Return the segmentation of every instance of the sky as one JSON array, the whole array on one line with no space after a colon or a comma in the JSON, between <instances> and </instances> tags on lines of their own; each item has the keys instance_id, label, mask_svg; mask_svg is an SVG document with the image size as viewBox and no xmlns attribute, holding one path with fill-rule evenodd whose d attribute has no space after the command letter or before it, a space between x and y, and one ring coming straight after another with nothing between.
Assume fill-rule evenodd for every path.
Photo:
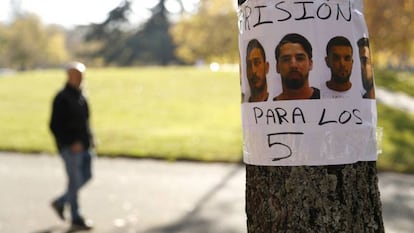
<instances>
[{"instance_id":1,"label":"sky","mask_svg":"<svg viewBox=\"0 0 414 233\"><path fill-rule=\"evenodd\" d=\"M123 0L0 0L0 22L7 22L12 15L11 5L11 1L20 2L21 8L24 12L31 12L37 14L41 18L43 23L48 24L58 24L68 28L72 28L77 25L83 25L91 23L99 23L105 20L109 12L120 4ZM131 22L138 22L149 17L150 12L147 10L155 5L159 1L155 0L135 0L132 5L133 11L131 18ZM199 1L197 0L185 0L185 7L191 8L192 4ZM169 9L173 9L177 5L171 0L166 2Z\"/></svg>"}]
</instances>

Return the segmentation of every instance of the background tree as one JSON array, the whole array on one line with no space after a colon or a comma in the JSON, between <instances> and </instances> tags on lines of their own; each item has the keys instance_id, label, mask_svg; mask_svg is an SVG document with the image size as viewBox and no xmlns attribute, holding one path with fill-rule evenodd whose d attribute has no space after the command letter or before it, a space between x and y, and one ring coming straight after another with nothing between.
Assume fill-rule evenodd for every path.
<instances>
[{"instance_id":1,"label":"background tree","mask_svg":"<svg viewBox=\"0 0 414 233\"><path fill-rule=\"evenodd\" d=\"M24 13L24 14L16 15L10 24L0 24L0 66L8 67L23 70L31 69L35 68L56 66L65 61L68 57L65 42L66 39L64 30L58 26L45 26L41 21L37 15Z\"/></svg>"},{"instance_id":2,"label":"background tree","mask_svg":"<svg viewBox=\"0 0 414 233\"><path fill-rule=\"evenodd\" d=\"M369 29L371 42L375 51L374 55L378 55L385 54L384 58L376 56L381 63L394 63L395 66L405 67L414 65L414 60L409 60L414 53L414 29L411 25L414 20L414 16L413 12L414 8L414 1L410 0L394 0L396 1L378 0L374 1L370 0L365 0L364 5L367 24Z\"/></svg>"},{"instance_id":3,"label":"background tree","mask_svg":"<svg viewBox=\"0 0 414 233\"><path fill-rule=\"evenodd\" d=\"M24 70L38 66L41 60L45 59L45 55L44 51L46 47L46 37L44 29L43 31L43 26L40 20L36 15L31 14L27 14L18 18L11 24L10 29L10 34L9 49L8 54L13 62L13 66L21 70Z\"/></svg>"},{"instance_id":4,"label":"background tree","mask_svg":"<svg viewBox=\"0 0 414 233\"><path fill-rule=\"evenodd\" d=\"M130 22L131 5L141 3L131 0L120 0L120 5L109 12L107 20L99 24L93 24L87 27L82 26L70 31L54 26L55 29L47 29L51 26L43 24L35 15L24 12L21 7L21 0L10 0L13 14L10 23L0 23L0 66L27 69L38 67L54 66L66 59L81 59L91 65L124 65L145 64L160 65L180 63L192 64L198 60L238 63L237 44L237 25L233 23L237 20L234 5L231 0L201 0L196 10L185 13L182 0L175 0L181 8L180 12L176 14L168 11L167 3L174 0L161 0L151 10L151 16L146 23ZM414 19L412 12L414 2L410 0L398 0L392 1L380 0L376 1L364 0L366 19L370 34L371 43L376 66L390 65L405 68L414 66L414 28L409 25Z\"/></svg>"},{"instance_id":5,"label":"background tree","mask_svg":"<svg viewBox=\"0 0 414 233\"><path fill-rule=\"evenodd\" d=\"M101 48L97 51L96 55L102 57L105 64L126 65L141 64L164 65L179 62L174 53L175 47L169 32L171 24L169 17L170 12L166 9L166 0L160 0L151 10L151 17L141 27L135 28L131 27L128 20L128 15L131 11L131 1L125 0L120 5L110 12L108 17L102 24L95 24L90 27L90 31L86 36L86 41L93 41L101 43ZM176 0L183 10L183 6L181 0Z\"/></svg>"},{"instance_id":6,"label":"background tree","mask_svg":"<svg viewBox=\"0 0 414 233\"><path fill-rule=\"evenodd\" d=\"M69 52L70 56L75 60L80 60L87 64L91 66L99 67L105 64L105 62L102 56L98 55L97 51L101 50L104 44L102 41L95 40L89 41L84 40L86 36L90 31L90 26L81 25L74 28L70 30L66 31L66 47Z\"/></svg>"},{"instance_id":7,"label":"background tree","mask_svg":"<svg viewBox=\"0 0 414 233\"><path fill-rule=\"evenodd\" d=\"M144 24L142 29L137 32L134 36L130 37L128 41L131 46L136 49L133 58L138 60L143 63L152 64L167 65L171 63L177 63L179 62L174 53L175 45L169 32L171 25L168 15L169 13L165 4L166 0L160 0L158 4L153 8L151 9L152 15L150 19ZM181 1L176 1L181 5L181 9L183 10L182 3Z\"/></svg>"},{"instance_id":8,"label":"background tree","mask_svg":"<svg viewBox=\"0 0 414 233\"><path fill-rule=\"evenodd\" d=\"M177 46L176 55L188 63L193 63L200 59L208 61L216 61L234 63L238 62L238 48L237 36L238 31L236 22L237 20L234 3L232 0L201 0L199 8L196 14L188 15L175 24L171 31L174 41Z\"/></svg>"},{"instance_id":9,"label":"background tree","mask_svg":"<svg viewBox=\"0 0 414 233\"><path fill-rule=\"evenodd\" d=\"M384 232L376 166L376 161L369 161L343 165L317 166L262 166L246 165L246 208L248 232L255 233L299 232L304 233L358 232L373 233L380 233ZM239 4L245 1L239 0Z\"/></svg>"},{"instance_id":10,"label":"background tree","mask_svg":"<svg viewBox=\"0 0 414 233\"><path fill-rule=\"evenodd\" d=\"M108 17L104 22L90 25L85 37L86 42L96 45L96 51L92 51L92 56L97 57L102 57L104 64L125 65L130 62L128 58L131 51L126 42L128 38L128 32L125 28L129 25L128 15L131 11L131 2L127 0L124 0L121 4L109 12Z\"/></svg>"},{"instance_id":11,"label":"background tree","mask_svg":"<svg viewBox=\"0 0 414 233\"><path fill-rule=\"evenodd\" d=\"M10 46L9 47L10 37L11 37L8 29L7 25L0 23L0 67L10 67L11 65L10 55L8 54Z\"/></svg>"},{"instance_id":12,"label":"background tree","mask_svg":"<svg viewBox=\"0 0 414 233\"><path fill-rule=\"evenodd\" d=\"M66 43L66 35L64 29L59 26L55 25L51 25L46 28L46 42L45 55L46 59L44 62L44 66L58 66L68 60L69 56L70 56L67 50Z\"/></svg>"}]
</instances>

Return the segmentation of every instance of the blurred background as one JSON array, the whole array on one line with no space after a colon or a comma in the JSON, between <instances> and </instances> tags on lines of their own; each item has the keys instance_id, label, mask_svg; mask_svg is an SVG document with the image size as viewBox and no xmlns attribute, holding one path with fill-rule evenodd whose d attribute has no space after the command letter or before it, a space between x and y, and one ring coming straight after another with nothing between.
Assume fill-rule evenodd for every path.
<instances>
[{"instance_id":1,"label":"blurred background","mask_svg":"<svg viewBox=\"0 0 414 233\"><path fill-rule=\"evenodd\" d=\"M239 106L240 101L238 59L237 2L232 0L164 0L140 1L111 0L103 2L96 0L48 1L10 0L1 2L0 9L0 116L0 150L7 151L56 153L47 125L49 120L51 100L64 83L63 64L71 60L80 60L88 66L86 91L90 93L93 125L99 140L98 154L109 156L144 157L212 161L241 162L241 136ZM383 136L381 143L382 153L378 162L379 169L403 172L414 172L413 120L411 98L414 94L413 72L414 68L414 28L409 26L413 19L414 2L409 0L389 1L379 0L375 1L364 1L366 19L370 34L371 48L374 58L376 86L388 93L387 98L378 93L379 126Z\"/></svg>"},{"instance_id":2,"label":"blurred background","mask_svg":"<svg viewBox=\"0 0 414 233\"><path fill-rule=\"evenodd\" d=\"M62 69L65 62L78 59L87 65L85 89L90 100L93 128L98 139L97 153L101 157L155 158L169 161L184 160L207 162L222 162L237 166L242 160L242 137L241 133L237 13L237 2L233 0L104 0L70 0L65 1L35 0L2 0L0 7L0 151L40 155L57 155L54 142L48 128L52 99L65 82L65 74ZM371 50L374 60L376 87L384 91L377 93L379 130L382 134L378 167L381 172L414 173L414 54L414 0L364 0L365 16L370 36ZM412 202L413 188L407 185L404 199L389 198L403 205ZM408 223L414 214L408 207L404 213ZM392 180L394 184L412 177L407 176L398 181ZM127 183L124 194L134 184ZM394 208L394 212L399 212L402 208ZM204 173L210 176L208 167ZM401 195L395 187L395 195ZM15 164L21 164L18 157ZM183 173L183 180L189 178ZM4 217L10 214L3 211ZM1 171L8 171L6 166Z\"/></svg>"},{"instance_id":3,"label":"blurred background","mask_svg":"<svg viewBox=\"0 0 414 233\"><path fill-rule=\"evenodd\" d=\"M66 61L75 58L83 61L90 66L186 65L202 64L214 62L238 64L236 0L149 0L145 1L121 0L110 0L103 2L96 0L83 1L79 0L70 1L26 0L5 0L0 3L0 67L22 70L57 67ZM413 2L408 0L399 0L391 3L385 0L372 1L364 0L365 16L371 37L372 46L376 67L404 70L411 70L414 63L413 52L413 38L414 30L410 25L413 21Z\"/></svg>"},{"instance_id":4,"label":"blurred background","mask_svg":"<svg viewBox=\"0 0 414 233\"><path fill-rule=\"evenodd\" d=\"M236 6L236 1L164 0L136 1L112 0L103 2L97 1L56 1L40 0L36 1L14 0L8 0L1 3L0 21L1 45L0 50L1 54L0 67L22 70L57 67L69 59L75 59L81 60L91 66L174 65L186 65L214 61L224 63L236 63L238 54L237 43L237 17L235 12ZM221 33L211 33L215 31Z\"/></svg>"}]
</instances>

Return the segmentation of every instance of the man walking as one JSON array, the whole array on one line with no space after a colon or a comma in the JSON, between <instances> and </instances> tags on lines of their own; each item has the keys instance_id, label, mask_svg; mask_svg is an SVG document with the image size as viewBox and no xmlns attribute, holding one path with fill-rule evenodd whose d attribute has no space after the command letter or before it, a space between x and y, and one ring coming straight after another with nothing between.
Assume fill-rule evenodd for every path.
<instances>
[{"instance_id":1,"label":"man walking","mask_svg":"<svg viewBox=\"0 0 414 233\"><path fill-rule=\"evenodd\" d=\"M61 219L65 220L64 211L65 204L69 204L71 215L71 229L76 230L88 230L93 227L85 221L79 210L78 197L78 193L80 189L92 176L91 169L91 165L93 154L92 148L93 144L92 134L89 124L89 110L87 101L81 90L81 84L83 80L83 74L86 68L82 63L77 62L73 62L66 65L67 81L63 89L59 91L54 99L50 124L50 128L55 138L56 144L65 166L65 170L68 178L68 184L66 192L52 202L52 207Z\"/></svg>"}]
</instances>

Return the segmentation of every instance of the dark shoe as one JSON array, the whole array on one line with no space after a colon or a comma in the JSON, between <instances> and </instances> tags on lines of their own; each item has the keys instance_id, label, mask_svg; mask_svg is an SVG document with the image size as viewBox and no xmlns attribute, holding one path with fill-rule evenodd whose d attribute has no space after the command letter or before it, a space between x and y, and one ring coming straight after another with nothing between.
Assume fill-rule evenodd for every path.
<instances>
[{"instance_id":1,"label":"dark shoe","mask_svg":"<svg viewBox=\"0 0 414 233\"><path fill-rule=\"evenodd\" d=\"M51 205L54 210L58 216L61 220L65 220L64 213L64 207L63 205L59 205L57 201L53 201Z\"/></svg>"},{"instance_id":2,"label":"dark shoe","mask_svg":"<svg viewBox=\"0 0 414 233\"><path fill-rule=\"evenodd\" d=\"M72 220L72 224L70 230L73 231L90 230L93 228L91 224L87 222L83 221L85 220L81 218L73 221Z\"/></svg>"}]
</instances>

